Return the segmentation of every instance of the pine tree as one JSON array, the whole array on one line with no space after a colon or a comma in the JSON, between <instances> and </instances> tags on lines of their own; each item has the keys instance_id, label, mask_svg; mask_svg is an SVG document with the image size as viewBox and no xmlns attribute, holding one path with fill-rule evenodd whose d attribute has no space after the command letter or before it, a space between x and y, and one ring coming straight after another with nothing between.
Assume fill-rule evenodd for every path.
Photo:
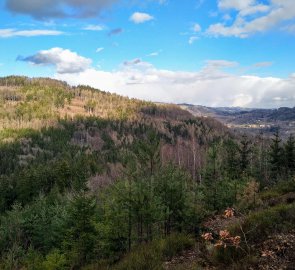
<instances>
[{"instance_id":1,"label":"pine tree","mask_svg":"<svg viewBox=\"0 0 295 270\"><path fill-rule=\"evenodd\" d=\"M154 174L157 168L160 164L160 139L158 133L154 130L152 129L147 131L147 137L142 140L138 140L134 145L133 151L137 158L137 160L141 168L149 171L146 171L147 174L152 175Z\"/></svg>"},{"instance_id":2,"label":"pine tree","mask_svg":"<svg viewBox=\"0 0 295 270\"><path fill-rule=\"evenodd\" d=\"M154 218L153 212L155 211L154 206L155 199L154 188L154 176L161 164L160 157L160 141L159 134L155 130L151 129L147 131L146 137L142 140L137 141L134 146L134 152L139 169L138 175L136 177L137 179L135 183L139 189L138 197L137 197L139 205L138 206L140 210L139 212L138 221L139 225L138 234L141 240L143 239L143 226L147 227L146 228L146 239L151 240L153 237L152 225Z\"/></svg>"},{"instance_id":3,"label":"pine tree","mask_svg":"<svg viewBox=\"0 0 295 270\"><path fill-rule=\"evenodd\" d=\"M270 161L269 159L270 164L271 176L275 179L273 180L278 180L278 178L282 171L282 163L283 153L281 145L281 139L279 133L279 131L278 131L274 134L274 138L272 139L272 143L270 146L270 151L269 155L270 157Z\"/></svg>"},{"instance_id":4,"label":"pine tree","mask_svg":"<svg viewBox=\"0 0 295 270\"><path fill-rule=\"evenodd\" d=\"M225 157L224 168L226 176L227 176L232 179L236 179L239 175L239 169L238 171L239 165L239 158L238 160L239 149L237 143L231 139L229 139L229 140L225 142L224 148L225 152Z\"/></svg>"},{"instance_id":5,"label":"pine tree","mask_svg":"<svg viewBox=\"0 0 295 270\"><path fill-rule=\"evenodd\" d=\"M285 166L287 170L289 175L293 175L295 170L295 140L293 136L291 134L284 146L284 156Z\"/></svg>"},{"instance_id":6,"label":"pine tree","mask_svg":"<svg viewBox=\"0 0 295 270\"><path fill-rule=\"evenodd\" d=\"M250 152L251 154L250 142L247 138L246 135L244 135L240 143L241 144L239 148L240 157L239 162L239 166L242 173L246 173L250 163Z\"/></svg>"},{"instance_id":7,"label":"pine tree","mask_svg":"<svg viewBox=\"0 0 295 270\"><path fill-rule=\"evenodd\" d=\"M169 235L173 229L175 231L182 231L186 220L187 214L190 210L190 206L193 201L193 194L189 191L189 187L191 180L188 174L184 171L178 168L171 164L169 164L160 170L160 171L156 178L156 190L157 196L160 200L163 213L164 225L164 235Z\"/></svg>"},{"instance_id":8,"label":"pine tree","mask_svg":"<svg viewBox=\"0 0 295 270\"><path fill-rule=\"evenodd\" d=\"M72 268L77 267L83 265L90 260L93 254L96 232L95 227L93 222L95 211L95 201L84 193L82 194L76 195L69 210L69 216L66 233L65 234L65 239L63 243L64 249Z\"/></svg>"}]
</instances>

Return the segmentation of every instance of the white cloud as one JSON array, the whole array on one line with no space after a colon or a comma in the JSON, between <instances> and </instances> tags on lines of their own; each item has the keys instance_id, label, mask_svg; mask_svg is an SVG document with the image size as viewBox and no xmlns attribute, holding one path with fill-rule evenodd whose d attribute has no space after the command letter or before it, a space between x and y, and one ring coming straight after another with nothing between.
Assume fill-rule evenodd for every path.
<instances>
[{"instance_id":1,"label":"white cloud","mask_svg":"<svg viewBox=\"0 0 295 270\"><path fill-rule=\"evenodd\" d=\"M25 37L44 36L53 36L65 34L63 32L54 30L25 30L7 29L0 29L0 38L20 37Z\"/></svg>"},{"instance_id":2,"label":"white cloud","mask_svg":"<svg viewBox=\"0 0 295 270\"><path fill-rule=\"evenodd\" d=\"M224 60L207 60L206 63L206 68L218 69L223 68L228 68L235 67L239 65L237 62Z\"/></svg>"},{"instance_id":3,"label":"white cloud","mask_svg":"<svg viewBox=\"0 0 295 270\"><path fill-rule=\"evenodd\" d=\"M247 8L252 5L257 1L253 0L219 0L218 3L218 7L222 9L232 9L241 10Z\"/></svg>"},{"instance_id":4,"label":"white cloud","mask_svg":"<svg viewBox=\"0 0 295 270\"><path fill-rule=\"evenodd\" d=\"M292 24L282 27L282 30L293 34L295 33L295 24Z\"/></svg>"},{"instance_id":5,"label":"white cloud","mask_svg":"<svg viewBox=\"0 0 295 270\"><path fill-rule=\"evenodd\" d=\"M253 97L251 95L243 94L239 94L233 97L232 106L235 107L246 107L253 101Z\"/></svg>"},{"instance_id":6,"label":"white cloud","mask_svg":"<svg viewBox=\"0 0 295 270\"><path fill-rule=\"evenodd\" d=\"M51 65L55 66L58 74L75 73L75 74L81 72L86 71L90 66L92 62L90 59L81 56L76 53L66 49L58 48L52 48L52 49L40 51L34 55L27 57L18 57L18 60L25 61L37 65Z\"/></svg>"},{"instance_id":7,"label":"white cloud","mask_svg":"<svg viewBox=\"0 0 295 270\"><path fill-rule=\"evenodd\" d=\"M255 0L218 0L218 6L221 11L232 9L237 11L236 17L231 25L226 24L221 22L214 24L210 25L206 32L212 36L233 36L241 38L245 38L254 33L266 31L270 29L279 25L284 22L295 18L295 1L291 0L272 0L267 4L262 4Z\"/></svg>"},{"instance_id":8,"label":"white cloud","mask_svg":"<svg viewBox=\"0 0 295 270\"><path fill-rule=\"evenodd\" d=\"M232 20L232 18L229 14L226 14L221 18L226 21Z\"/></svg>"},{"instance_id":9,"label":"white cloud","mask_svg":"<svg viewBox=\"0 0 295 270\"><path fill-rule=\"evenodd\" d=\"M209 106L227 106L262 107L294 106L295 99L295 95L293 90L295 86L295 79L263 78L256 76L235 76L217 71L212 75L203 70L196 72L190 72L161 70L151 66L144 68L129 68L123 68L113 72L109 72L90 69L78 74L57 74L55 78L67 81L74 85L86 83L96 88L118 93L126 96L148 100L177 103L186 103L201 104ZM274 99L279 96L280 100Z\"/></svg>"},{"instance_id":10,"label":"white cloud","mask_svg":"<svg viewBox=\"0 0 295 270\"><path fill-rule=\"evenodd\" d=\"M97 54L98 53L104 50L104 48L102 47L98 48L96 50Z\"/></svg>"},{"instance_id":11,"label":"white cloud","mask_svg":"<svg viewBox=\"0 0 295 270\"><path fill-rule=\"evenodd\" d=\"M89 25L85 26L84 28L82 28L83 30L94 31L102 31L106 28L102 25Z\"/></svg>"},{"instance_id":12,"label":"white cloud","mask_svg":"<svg viewBox=\"0 0 295 270\"><path fill-rule=\"evenodd\" d=\"M200 32L201 30L201 26L200 25L196 23L196 25L195 23L192 30L195 32Z\"/></svg>"},{"instance_id":13,"label":"white cloud","mask_svg":"<svg viewBox=\"0 0 295 270\"><path fill-rule=\"evenodd\" d=\"M191 36L189 39L188 43L191 45L197 40L199 39L199 38L195 36Z\"/></svg>"},{"instance_id":14,"label":"white cloud","mask_svg":"<svg viewBox=\"0 0 295 270\"><path fill-rule=\"evenodd\" d=\"M159 56L159 54L163 51L161 50L157 51L156 51L149 54L146 56L154 57Z\"/></svg>"},{"instance_id":15,"label":"white cloud","mask_svg":"<svg viewBox=\"0 0 295 270\"><path fill-rule=\"evenodd\" d=\"M229 72L227 68L240 68L239 63L232 61L222 60L207 60L203 68L197 71L174 71L163 69L159 69L150 63L145 62L138 58L127 61L118 66L117 70L111 71L105 71L97 69L91 66L91 60L81 56L76 53L69 50L58 48L53 48L46 51L41 51L34 55L26 58L20 59L37 65L54 65L56 69L55 78L66 81L72 85L85 84L90 85L96 88L117 93L126 96L148 100L175 103L183 103L200 104L210 106L224 106L257 107L268 108L284 106L293 107L295 103L295 73L290 75L288 78L262 77L250 75L236 75ZM265 66L271 64L268 62L255 63L258 66Z\"/></svg>"},{"instance_id":16,"label":"white cloud","mask_svg":"<svg viewBox=\"0 0 295 270\"><path fill-rule=\"evenodd\" d=\"M257 62L259 63L255 63L253 66L258 68L265 67L269 67L273 65L273 62Z\"/></svg>"},{"instance_id":17,"label":"white cloud","mask_svg":"<svg viewBox=\"0 0 295 270\"><path fill-rule=\"evenodd\" d=\"M149 14L145 13L136 12L131 15L130 20L131 21L137 24L143 23L154 19L154 17Z\"/></svg>"},{"instance_id":18,"label":"white cloud","mask_svg":"<svg viewBox=\"0 0 295 270\"><path fill-rule=\"evenodd\" d=\"M234 67L239 63L229 61L219 60L209 60L201 70L193 72L163 70L165 69L158 69L149 63L143 62L139 59L135 59L130 61L126 61L117 70L110 72L89 68L78 74L56 74L55 78L67 81L72 85L83 84L87 84L100 89L117 93L126 96L148 100L165 102L201 104L209 106L223 106L260 107L269 108L283 106L294 106L295 100L295 95L294 91L295 83L295 74L286 79L271 77L247 76L248 75L239 76L223 71L223 68Z\"/></svg>"}]
</instances>

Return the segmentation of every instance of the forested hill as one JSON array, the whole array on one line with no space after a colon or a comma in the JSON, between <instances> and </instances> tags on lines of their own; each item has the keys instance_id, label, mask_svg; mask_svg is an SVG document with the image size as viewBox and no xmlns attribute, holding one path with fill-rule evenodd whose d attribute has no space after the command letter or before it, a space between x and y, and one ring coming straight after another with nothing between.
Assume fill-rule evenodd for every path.
<instances>
[{"instance_id":1,"label":"forested hill","mask_svg":"<svg viewBox=\"0 0 295 270\"><path fill-rule=\"evenodd\" d=\"M17 146L18 150L13 152L16 163L12 165L6 159L2 161L3 170L13 172L18 167L40 161L40 157L45 155L46 159L51 155L50 159L55 160L60 157L61 153L65 152L72 148L78 148L85 152L98 154L108 168L107 173L117 175L117 172L110 172L110 167L114 167L118 162L118 150L124 147L128 147L136 141L146 137L148 132L152 130L161 138L161 147L163 160L176 162L178 165L195 171L197 167L201 167L205 160L199 160L197 153L204 152L210 143L218 138L229 138L233 136L227 128L213 119L205 119L193 117L190 113L174 105L157 105L153 103L124 97L95 89L88 86L82 86L72 87L64 82L47 78L31 78L15 76L0 78L0 139L4 147ZM45 147L47 147L55 148L53 152ZM195 172L193 177L197 177L197 173Z\"/></svg>"},{"instance_id":2,"label":"forested hill","mask_svg":"<svg viewBox=\"0 0 295 270\"><path fill-rule=\"evenodd\" d=\"M229 127L240 131L249 133L258 134L263 134L267 136L272 136L274 132L278 129L280 129L280 132L284 139L287 139L289 135L294 132L295 122L295 108L290 108L284 107L276 109L258 109L227 107L222 107L218 108L201 106L199 105L181 104L180 106L185 109L191 112L194 116L211 117L217 119Z\"/></svg>"},{"instance_id":3,"label":"forested hill","mask_svg":"<svg viewBox=\"0 0 295 270\"><path fill-rule=\"evenodd\" d=\"M151 114L154 105L148 102L144 102L139 100L126 98L118 95L105 92L86 86L71 87L63 82L47 78L32 78L10 76L12 77L0 78L1 125L4 128L24 128L28 127L37 129L46 125L52 125L53 121L60 119L72 119L77 116L86 117L92 116L112 120L126 120L139 119L144 113L144 108L151 108ZM177 110L174 117L188 117L188 113ZM171 106L170 110L174 109Z\"/></svg>"},{"instance_id":4,"label":"forested hill","mask_svg":"<svg viewBox=\"0 0 295 270\"><path fill-rule=\"evenodd\" d=\"M70 120L80 116L83 117L98 117L102 119L115 120L137 120L147 118L166 118L172 120L182 120L194 118L190 113L176 105L160 104L134 99L103 91L84 85L73 87L64 82L48 78L32 78L16 76L0 78L0 111L1 129L5 128L32 128L37 129L46 126L50 126L55 121L59 119L65 119ZM224 127L216 121L211 120L211 125L216 125L215 129ZM210 122L205 120L204 122Z\"/></svg>"},{"instance_id":5,"label":"forested hill","mask_svg":"<svg viewBox=\"0 0 295 270\"><path fill-rule=\"evenodd\" d=\"M257 233L264 232L264 224L270 234L289 230L290 224L294 224L294 205L293 201L295 162L295 142L292 136L283 144L278 133L272 141L257 137L238 136L214 119L196 117L174 105L158 105L97 90L87 86L72 87L65 83L53 79L11 76L0 79L0 269L116 269L137 270L171 269L167 261L187 250L196 255L195 247L200 247L201 257L191 263L198 266L224 268L214 243L219 234L212 234L215 229L205 225L207 220L229 208L236 207L240 222L249 222L241 225L253 232L250 239L240 239L244 232L237 229L232 231L236 237L221 238L217 243L235 240L226 263L236 265L238 261L249 260L257 253L254 240L260 237ZM209 235L211 247L200 236L210 230ZM246 219L250 211L262 211L259 217L250 217ZM255 222L261 218L265 222L255 231ZM228 250L222 245L218 251L225 254ZM273 222L281 225L275 228L269 225ZM272 206L270 213L263 209ZM273 197L283 203L272 202ZM267 188L269 193L263 193Z\"/></svg>"}]
</instances>

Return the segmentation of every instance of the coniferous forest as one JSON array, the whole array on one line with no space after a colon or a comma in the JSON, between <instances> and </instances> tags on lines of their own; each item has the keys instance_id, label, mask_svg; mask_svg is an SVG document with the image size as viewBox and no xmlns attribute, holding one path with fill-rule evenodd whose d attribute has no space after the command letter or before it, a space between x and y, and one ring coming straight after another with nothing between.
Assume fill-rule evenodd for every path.
<instances>
[{"instance_id":1,"label":"coniferous forest","mask_svg":"<svg viewBox=\"0 0 295 270\"><path fill-rule=\"evenodd\" d=\"M295 140L291 133L287 140L283 140L278 129L271 138L262 135L255 136L232 131L212 118L198 118L174 105L152 103L124 97L84 86L72 87L63 82L44 78L32 79L25 77L11 76L0 79L0 269L52 270L75 269L147 270L158 269L281 269L293 269L295 258L294 234L295 214Z\"/></svg>"}]
</instances>

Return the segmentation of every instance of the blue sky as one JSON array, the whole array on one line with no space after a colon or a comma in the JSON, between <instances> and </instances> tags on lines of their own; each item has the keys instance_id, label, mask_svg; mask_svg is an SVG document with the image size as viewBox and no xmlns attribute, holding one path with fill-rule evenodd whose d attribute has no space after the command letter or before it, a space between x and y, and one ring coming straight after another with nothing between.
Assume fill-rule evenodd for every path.
<instances>
[{"instance_id":1,"label":"blue sky","mask_svg":"<svg viewBox=\"0 0 295 270\"><path fill-rule=\"evenodd\" d=\"M71 84L88 84L101 89L129 96L156 101L179 103L183 102L213 106L272 107L287 106L295 107L295 0L184 0L150 0L146 1L126 0L1 0L0 11L0 76L15 74L34 77L39 76L51 77L64 80Z\"/></svg>"}]
</instances>

